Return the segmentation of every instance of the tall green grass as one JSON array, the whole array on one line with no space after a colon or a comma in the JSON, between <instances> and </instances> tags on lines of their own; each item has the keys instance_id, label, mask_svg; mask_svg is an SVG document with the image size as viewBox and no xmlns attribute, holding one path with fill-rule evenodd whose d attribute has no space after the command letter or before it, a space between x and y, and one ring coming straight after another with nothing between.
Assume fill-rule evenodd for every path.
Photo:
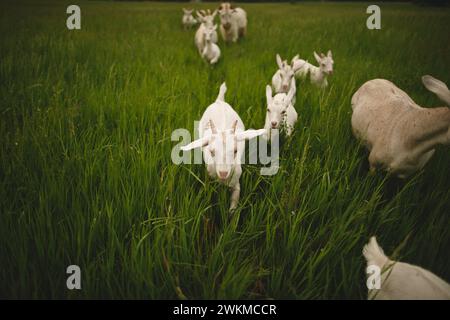
<instances>
[{"instance_id":1,"label":"tall green grass","mask_svg":"<svg viewBox=\"0 0 450 320\"><path fill-rule=\"evenodd\" d=\"M450 281L450 156L448 148L440 147L424 171L405 182L367 174L367 154L350 133L351 96L364 81L379 77L390 79L423 106L443 105L421 85L420 76L428 73L449 83L449 8L422 8L407 4L382 4L382 31L366 30L366 5L361 3L244 4L249 17L248 37L235 45L220 44L223 55L218 66L208 66L200 58L193 44L194 31L184 32L180 24L182 4L145 3L81 2L82 30L69 32L65 26L67 1L9 1L0 3L0 275L0 298L240 298L353 299L366 298L365 265L361 252L370 235L376 235L388 254L406 239L396 258L423 266ZM258 165L244 165L239 209L232 215L228 214L229 190L208 178L204 165L174 165L171 161L171 132L179 127L193 131L193 124L217 95L220 83L227 81L227 101L238 111L247 127L262 128L265 115L265 88L276 69L275 53L289 58L297 53L313 62L313 50L326 52L330 48L335 56L335 72L327 89L321 92L306 82L299 82L296 107L300 117L292 139L282 141L281 168L277 176L260 176ZM65 270L70 263L82 267L82 290L67 291ZM212 3L194 6L212 9Z\"/></svg>"}]
</instances>

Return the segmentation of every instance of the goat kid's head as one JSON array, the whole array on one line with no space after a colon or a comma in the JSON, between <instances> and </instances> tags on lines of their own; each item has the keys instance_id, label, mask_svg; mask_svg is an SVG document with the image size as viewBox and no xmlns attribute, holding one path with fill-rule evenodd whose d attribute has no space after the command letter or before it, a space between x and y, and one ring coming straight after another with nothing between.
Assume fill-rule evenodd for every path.
<instances>
[{"instance_id":1,"label":"goat kid's head","mask_svg":"<svg viewBox=\"0 0 450 320\"><path fill-rule=\"evenodd\" d=\"M329 49L326 56L322 53L321 52L320 56L315 52L314 51L314 56L319 65L320 70L324 73L330 76L333 72L333 67L334 61L332 57L332 53Z\"/></svg>"},{"instance_id":2,"label":"goat kid's head","mask_svg":"<svg viewBox=\"0 0 450 320\"><path fill-rule=\"evenodd\" d=\"M279 93L272 97L272 89L270 85L266 86L267 111L267 115L269 120L270 128L273 129L278 129L284 121L288 107L289 107L296 92L295 81L294 77L291 81L291 87L288 93Z\"/></svg>"},{"instance_id":3,"label":"goat kid's head","mask_svg":"<svg viewBox=\"0 0 450 320\"><path fill-rule=\"evenodd\" d=\"M281 80L281 88L282 92L286 93L289 91L292 80L294 78L293 61L291 65L290 65L285 61L282 60L279 54L277 54L276 57L277 64L279 68L279 72Z\"/></svg>"},{"instance_id":4,"label":"goat kid's head","mask_svg":"<svg viewBox=\"0 0 450 320\"><path fill-rule=\"evenodd\" d=\"M191 16L193 12L193 9L187 9L183 8L182 10L183 10L185 16Z\"/></svg>"},{"instance_id":5,"label":"goat kid's head","mask_svg":"<svg viewBox=\"0 0 450 320\"><path fill-rule=\"evenodd\" d=\"M217 28L217 24L216 24L212 27L206 27L204 30L205 41L208 42L210 42L212 39L213 34L216 32Z\"/></svg>"},{"instance_id":6,"label":"goat kid's head","mask_svg":"<svg viewBox=\"0 0 450 320\"><path fill-rule=\"evenodd\" d=\"M235 170L236 166L240 164L240 160L239 143L243 143L243 141L251 139L265 133L265 129L256 130L236 131L238 121L236 120L231 128L223 131L218 131L215 126L213 121L209 120L209 126L212 132L202 137L185 146L181 147L181 150L185 151L200 147L205 148L202 150L210 156L205 158L206 161L209 161L208 165L214 165L217 177L221 180L225 180L229 179Z\"/></svg>"},{"instance_id":7,"label":"goat kid's head","mask_svg":"<svg viewBox=\"0 0 450 320\"><path fill-rule=\"evenodd\" d=\"M219 8L219 14L221 22L221 24L225 30L229 30L231 26L231 24L232 14L237 11L229 4L231 3L222 3Z\"/></svg>"}]
</instances>

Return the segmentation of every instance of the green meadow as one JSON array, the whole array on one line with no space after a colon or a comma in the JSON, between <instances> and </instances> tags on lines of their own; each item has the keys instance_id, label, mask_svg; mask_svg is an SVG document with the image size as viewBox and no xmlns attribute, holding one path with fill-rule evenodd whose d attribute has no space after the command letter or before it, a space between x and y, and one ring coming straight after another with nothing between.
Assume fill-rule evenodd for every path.
<instances>
[{"instance_id":1,"label":"green meadow","mask_svg":"<svg viewBox=\"0 0 450 320\"><path fill-rule=\"evenodd\" d=\"M373 234L389 256L427 268L449 282L450 278L450 155L448 147L441 146L424 169L405 182L382 174L368 175L367 151L352 137L350 100L354 92L368 79L383 78L393 81L420 105L430 107L444 105L421 84L421 75L430 74L450 85L450 8L422 7L410 4L380 4L382 30L367 30L367 3L241 4L248 14L248 37L230 46L218 41L223 54L217 66L208 66L200 57L194 45L194 30L184 31L181 25L182 7L215 8L218 4L88 1L76 1L81 9L81 30L66 29L68 1L9 1L0 4L0 298L270 299L367 299L363 246ZM241 197L237 211L228 213L230 190L208 177L204 165L174 165L170 155L177 141L171 141L171 133L179 127L194 131L194 120L199 120L205 108L216 99L221 82L227 82L226 100L238 112L247 128L263 128L266 110L265 89L276 69L275 53L290 60L296 53L314 63L313 51L322 52L332 49L335 69L326 90L319 90L306 81L297 81L297 110L299 117L292 139L281 139L280 170L275 176L260 176L261 165L244 165L241 180ZM66 268L73 264L81 267L81 290L66 289Z\"/></svg>"}]
</instances>

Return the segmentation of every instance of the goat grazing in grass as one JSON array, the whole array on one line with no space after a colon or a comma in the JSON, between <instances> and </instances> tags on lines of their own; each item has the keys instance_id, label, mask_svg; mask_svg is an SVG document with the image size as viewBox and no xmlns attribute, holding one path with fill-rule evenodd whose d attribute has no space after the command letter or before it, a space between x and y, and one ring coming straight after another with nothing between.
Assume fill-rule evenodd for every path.
<instances>
[{"instance_id":1,"label":"goat grazing in grass","mask_svg":"<svg viewBox=\"0 0 450 320\"><path fill-rule=\"evenodd\" d=\"M328 86L327 77L333 73L333 67L334 61L332 56L332 52L329 50L326 56L322 53L319 55L314 51L314 56L319 65L318 67L317 67L302 59L301 60L297 54L292 61L292 66L295 72L296 77L304 79L309 73L311 83L323 88Z\"/></svg>"},{"instance_id":2,"label":"goat grazing in grass","mask_svg":"<svg viewBox=\"0 0 450 320\"><path fill-rule=\"evenodd\" d=\"M240 196L240 185L239 180L242 173L241 160L245 147L245 141L265 133L265 129L255 130L245 130L245 127L241 119L234 109L224 100L225 93L227 89L225 83L223 83L216 101L207 107L199 123L199 136L200 138L181 148L184 151L202 147L203 157L207 167L208 174L212 177L217 179L228 186L232 189L230 211L234 210L237 206Z\"/></svg>"},{"instance_id":3,"label":"goat grazing in grass","mask_svg":"<svg viewBox=\"0 0 450 320\"><path fill-rule=\"evenodd\" d=\"M219 14L221 22L220 29L222 37L225 42L236 42L239 38L246 35L247 25L247 16L245 11L241 8L234 8L228 3L222 3L219 8Z\"/></svg>"},{"instance_id":4,"label":"goat grazing in grass","mask_svg":"<svg viewBox=\"0 0 450 320\"><path fill-rule=\"evenodd\" d=\"M381 169L401 178L406 178L422 168L432 156L437 145L450 145L450 108L446 107L434 108L423 108L418 105L403 91L387 80L381 79L374 79L363 84L354 94L351 101L353 112L351 121L354 135L363 142L370 152L369 157L370 171L374 173L376 169ZM423 76L422 81L426 88L436 94L441 100L450 106L450 91L444 83L430 76Z\"/></svg>"},{"instance_id":5,"label":"goat grazing in grass","mask_svg":"<svg viewBox=\"0 0 450 320\"><path fill-rule=\"evenodd\" d=\"M370 288L368 294L368 299L381 300L422 300L426 299L441 300L450 300L450 285L440 278L431 272L420 267L406 263L394 261L390 260L384 253L382 249L378 244L375 237L372 237L367 245L364 245L363 254L367 262L368 269L374 266L378 267L380 271L380 289Z\"/></svg>"}]
</instances>

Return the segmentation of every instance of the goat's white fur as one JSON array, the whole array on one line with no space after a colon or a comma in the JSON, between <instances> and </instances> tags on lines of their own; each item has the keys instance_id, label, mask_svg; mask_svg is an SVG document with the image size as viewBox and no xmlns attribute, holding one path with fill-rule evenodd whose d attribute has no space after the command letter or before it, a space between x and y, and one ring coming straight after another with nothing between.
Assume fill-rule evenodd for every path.
<instances>
[{"instance_id":1,"label":"goat's white fur","mask_svg":"<svg viewBox=\"0 0 450 320\"><path fill-rule=\"evenodd\" d=\"M225 42L235 42L241 37L246 35L247 25L247 15L245 11L241 8L234 8L228 3L222 3L219 8L219 14L221 21L220 29L222 37Z\"/></svg>"},{"instance_id":2,"label":"goat's white fur","mask_svg":"<svg viewBox=\"0 0 450 320\"><path fill-rule=\"evenodd\" d=\"M390 260L384 253L382 249L378 244L375 237L371 237L370 241L363 249L363 254L367 262L367 266L378 266L381 271L381 285L380 289L370 289L368 293L368 299L381 300L396 300L435 299L433 300L442 299L446 300L450 299L450 285L440 278L431 272L420 267L406 263L394 261Z\"/></svg>"},{"instance_id":3,"label":"goat's white fur","mask_svg":"<svg viewBox=\"0 0 450 320\"><path fill-rule=\"evenodd\" d=\"M187 9L183 8L183 12L182 23L185 29L189 29L197 24L197 20L194 18L192 14L194 10L192 9Z\"/></svg>"},{"instance_id":4,"label":"goat's white fur","mask_svg":"<svg viewBox=\"0 0 450 320\"><path fill-rule=\"evenodd\" d=\"M200 55L202 55L204 48L206 44L205 37L205 28L214 28L214 19L218 11L214 11L212 14L209 10L207 11L202 11L204 10L196 12L199 22L200 20L200 25L195 34L194 41ZM212 43L218 43L218 38L217 32L215 29L211 37Z\"/></svg>"},{"instance_id":5,"label":"goat's white fur","mask_svg":"<svg viewBox=\"0 0 450 320\"><path fill-rule=\"evenodd\" d=\"M296 77L304 79L309 73L311 83L323 88L328 86L327 76L332 74L334 61L332 56L332 52L329 50L326 56L321 53L320 56L314 51L314 56L319 65L319 68L313 65L306 60L300 59L298 55L295 56L292 61L292 66L294 70Z\"/></svg>"},{"instance_id":6,"label":"goat's white fur","mask_svg":"<svg viewBox=\"0 0 450 320\"><path fill-rule=\"evenodd\" d=\"M213 64L217 63L220 57L221 53L219 46L215 43L212 40L213 35L217 28L217 24L212 28L206 28L204 29L205 35L205 45L202 53L202 57L211 64Z\"/></svg>"},{"instance_id":7,"label":"goat's white fur","mask_svg":"<svg viewBox=\"0 0 450 320\"><path fill-rule=\"evenodd\" d=\"M266 134L266 139L271 129L284 129L287 136L291 135L298 117L298 115L294 107L294 103L293 102L296 94L295 79L292 77L291 82L290 89L288 93L278 93L272 96L272 89L270 85L266 85L266 93L267 107L265 124Z\"/></svg>"},{"instance_id":8,"label":"goat's white fur","mask_svg":"<svg viewBox=\"0 0 450 320\"><path fill-rule=\"evenodd\" d=\"M387 80L381 79L375 79L365 83L356 91L351 100L353 112L351 121L354 135L363 142L370 152L369 157L370 169L372 173L377 169L385 170L401 178L406 178L422 168L434 153L437 144L450 145L450 108L446 107L434 108L423 108L418 105L403 91ZM442 100L448 104L450 103L450 92L444 83L430 76L424 76L422 80L425 86Z\"/></svg>"},{"instance_id":9,"label":"goat's white fur","mask_svg":"<svg viewBox=\"0 0 450 320\"><path fill-rule=\"evenodd\" d=\"M204 112L199 124L199 139L181 148L184 151L199 147L202 147L203 156L206 164L208 173L211 177L216 178L223 183L229 186L232 190L230 210L234 210L237 206L240 195L240 185L239 180L242 173L241 160L245 147L245 141L265 133L265 129L255 130L245 130L245 127L241 119L234 109L224 100L225 93L227 89L225 83L222 83L219 94L215 102L208 106Z\"/></svg>"},{"instance_id":10,"label":"goat's white fur","mask_svg":"<svg viewBox=\"0 0 450 320\"><path fill-rule=\"evenodd\" d=\"M293 66L288 64L286 60L283 61L278 53L276 56L276 61L279 68L275 73L272 78L272 86L275 93L289 93L292 83L295 87L295 82L294 71ZM295 95L293 98L293 104L295 104ZM291 80L294 79L294 81Z\"/></svg>"}]
</instances>

